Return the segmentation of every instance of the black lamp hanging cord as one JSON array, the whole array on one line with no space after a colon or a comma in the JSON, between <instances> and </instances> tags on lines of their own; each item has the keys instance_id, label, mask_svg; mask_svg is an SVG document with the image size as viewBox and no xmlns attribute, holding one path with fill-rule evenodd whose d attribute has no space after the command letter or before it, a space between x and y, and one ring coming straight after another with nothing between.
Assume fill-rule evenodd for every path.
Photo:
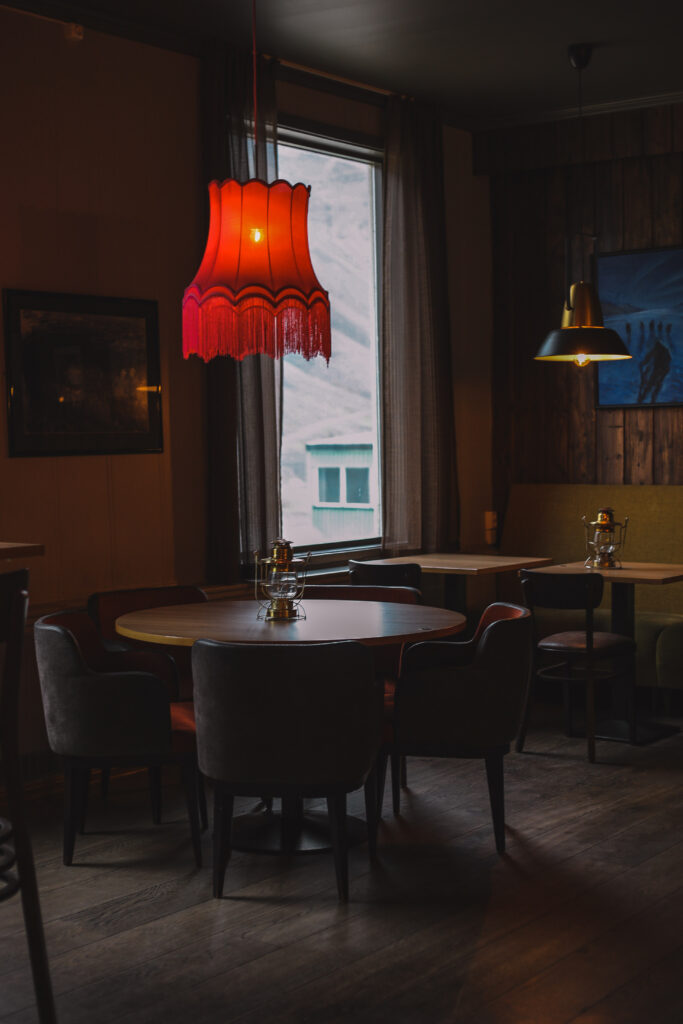
<instances>
[{"instance_id":1,"label":"black lamp hanging cord","mask_svg":"<svg viewBox=\"0 0 683 1024\"><path fill-rule=\"evenodd\" d=\"M626 346L615 331L604 327L602 313L596 288L597 283L595 254L597 238L591 234L594 243L592 258L593 284L582 280L577 283L571 283L571 245L569 235L565 240L565 287L566 293L561 327L549 333L534 358L538 360L573 362L582 367L593 361L617 360L631 358ZM572 44L568 51L570 65L578 72L578 115L580 135L580 157L581 165L585 164L585 146L584 141L582 72L589 65L593 47L589 44ZM585 255L582 248L582 279L585 266Z\"/></svg>"},{"instance_id":2,"label":"black lamp hanging cord","mask_svg":"<svg viewBox=\"0 0 683 1024\"><path fill-rule=\"evenodd\" d=\"M258 179L258 118L257 61L256 38L256 0L252 0L252 74L253 96L253 134L254 156L254 177Z\"/></svg>"},{"instance_id":3,"label":"black lamp hanging cord","mask_svg":"<svg viewBox=\"0 0 683 1024\"><path fill-rule=\"evenodd\" d=\"M577 105L579 140L579 163L582 169L585 164L585 135L583 119L583 93L582 78L583 72L590 62L592 54L592 44L571 44L568 49L569 64L577 73ZM565 237L565 274L566 308L571 311L572 257L570 236ZM585 280L585 251L582 243L581 250L581 280ZM591 236L595 247L597 236Z\"/></svg>"}]
</instances>

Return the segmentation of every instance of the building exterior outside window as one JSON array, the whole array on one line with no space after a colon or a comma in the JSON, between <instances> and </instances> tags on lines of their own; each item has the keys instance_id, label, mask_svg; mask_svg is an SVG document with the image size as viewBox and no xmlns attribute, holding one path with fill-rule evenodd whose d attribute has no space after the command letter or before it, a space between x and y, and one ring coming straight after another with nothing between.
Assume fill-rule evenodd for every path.
<instances>
[{"instance_id":1,"label":"building exterior outside window","mask_svg":"<svg viewBox=\"0 0 683 1024\"><path fill-rule=\"evenodd\" d=\"M310 441L306 445L308 479L313 482L313 490L308 493L313 527L322 534L334 536L336 540L344 542L370 536L376 519L378 488L377 467L372 440L366 434L355 436L344 436ZM333 489L328 485L333 479L335 484Z\"/></svg>"}]
</instances>

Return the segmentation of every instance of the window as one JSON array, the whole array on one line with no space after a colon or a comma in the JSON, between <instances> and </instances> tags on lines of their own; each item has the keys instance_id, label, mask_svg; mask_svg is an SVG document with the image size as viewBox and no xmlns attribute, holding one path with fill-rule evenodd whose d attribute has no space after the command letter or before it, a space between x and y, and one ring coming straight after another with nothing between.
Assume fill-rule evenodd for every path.
<instances>
[{"instance_id":1,"label":"window","mask_svg":"<svg viewBox=\"0 0 683 1024\"><path fill-rule=\"evenodd\" d=\"M319 491L319 502L334 503L339 502L340 498L340 471L338 467L318 467Z\"/></svg>"},{"instance_id":2,"label":"window","mask_svg":"<svg viewBox=\"0 0 683 1024\"><path fill-rule=\"evenodd\" d=\"M369 494L369 468L354 468L348 467L346 470L346 499L347 503L369 503L370 499Z\"/></svg>"},{"instance_id":3,"label":"window","mask_svg":"<svg viewBox=\"0 0 683 1024\"><path fill-rule=\"evenodd\" d=\"M329 365L319 358L306 362L300 355L288 355L283 361L281 484L284 534L295 546L333 548L338 544L367 543L379 537L381 517L378 429L378 316L376 196L380 185L380 155L351 145L332 143L284 130L278 143L278 174L292 183L302 181L311 186L308 223L312 264L321 283L330 293L332 329L332 355Z\"/></svg>"}]
</instances>

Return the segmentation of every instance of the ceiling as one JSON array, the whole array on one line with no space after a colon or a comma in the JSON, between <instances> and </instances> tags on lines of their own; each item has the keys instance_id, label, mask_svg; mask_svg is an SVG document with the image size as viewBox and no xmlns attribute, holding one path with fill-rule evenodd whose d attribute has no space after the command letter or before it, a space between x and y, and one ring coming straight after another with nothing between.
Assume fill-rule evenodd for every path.
<instances>
[{"instance_id":1,"label":"ceiling","mask_svg":"<svg viewBox=\"0 0 683 1024\"><path fill-rule=\"evenodd\" d=\"M467 128L552 119L576 113L577 75L567 63L568 44L587 41L595 45L592 63L582 76L585 111L682 101L683 97L683 3L665 0L564 0L276 0L256 0L257 49L283 60L382 89L435 101L446 108L448 119ZM202 39L216 36L245 47L251 44L251 0L80 0L74 3L51 0L10 0L11 5L181 50L200 52Z\"/></svg>"}]
</instances>

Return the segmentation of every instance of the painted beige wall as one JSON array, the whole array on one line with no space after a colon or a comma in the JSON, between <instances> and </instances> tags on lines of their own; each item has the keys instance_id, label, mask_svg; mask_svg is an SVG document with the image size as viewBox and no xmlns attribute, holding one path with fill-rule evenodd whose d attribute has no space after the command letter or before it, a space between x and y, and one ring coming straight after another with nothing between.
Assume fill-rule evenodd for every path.
<instances>
[{"instance_id":1,"label":"painted beige wall","mask_svg":"<svg viewBox=\"0 0 683 1024\"><path fill-rule=\"evenodd\" d=\"M0 279L1 287L153 299L159 304L164 442L163 454L8 459L6 417L0 414L0 539L44 542L47 555L31 562L31 594L33 606L80 604L88 593L99 589L198 580L204 578L204 532L205 450L202 366L181 358L180 301L200 259L203 191L199 167L198 64L194 59L90 31L79 44L67 42L61 25L0 9L0 137L3 141L0 163ZM0 387L6 389L4 352L0 352Z\"/></svg>"}]
</instances>

